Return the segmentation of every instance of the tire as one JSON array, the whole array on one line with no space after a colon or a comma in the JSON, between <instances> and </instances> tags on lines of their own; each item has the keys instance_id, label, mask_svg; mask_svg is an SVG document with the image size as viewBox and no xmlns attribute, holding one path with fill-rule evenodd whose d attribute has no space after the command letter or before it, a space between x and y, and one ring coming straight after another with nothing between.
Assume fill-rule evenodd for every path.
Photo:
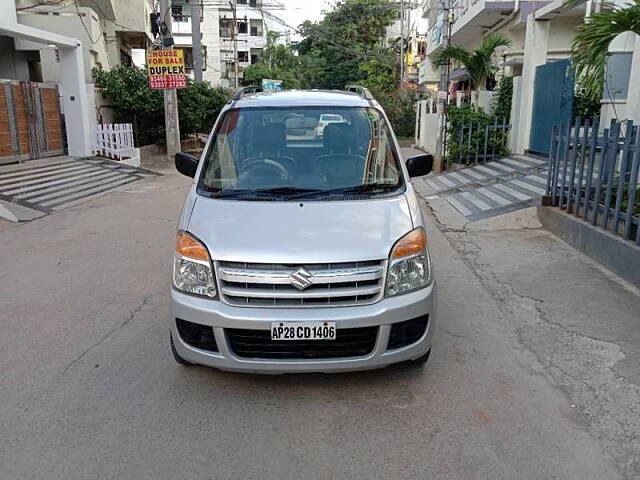
<instances>
[{"instance_id":1,"label":"tire","mask_svg":"<svg viewBox=\"0 0 640 480\"><path fill-rule=\"evenodd\" d=\"M407 360L406 364L413 367L421 367L425 365L430 357L431 349L428 351L422 356L412 360Z\"/></svg>"},{"instance_id":2,"label":"tire","mask_svg":"<svg viewBox=\"0 0 640 480\"><path fill-rule=\"evenodd\" d=\"M184 366L194 366L195 364L186 360L179 355L175 347L175 344L171 334L170 335L170 340L171 350L174 358L177 363Z\"/></svg>"}]
</instances>

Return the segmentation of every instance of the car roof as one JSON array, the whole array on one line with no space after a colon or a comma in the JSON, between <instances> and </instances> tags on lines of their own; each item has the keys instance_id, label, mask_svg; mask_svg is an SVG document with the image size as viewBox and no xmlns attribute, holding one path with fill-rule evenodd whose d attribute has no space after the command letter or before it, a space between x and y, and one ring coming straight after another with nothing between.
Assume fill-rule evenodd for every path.
<instances>
[{"instance_id":1,"label":"car roof","mask_svg":"<svg viewBox=\"0 0 640 480\"><path fill-rule=\"evenodd\" d=\"M346 91L332 90L282 90L271 92L258 92L246 94L232 104L232 108L263 107L292 107L315 106L363 107L369 107L373 105L370 101L355 93Z\"/></svg>"}]
</instances>

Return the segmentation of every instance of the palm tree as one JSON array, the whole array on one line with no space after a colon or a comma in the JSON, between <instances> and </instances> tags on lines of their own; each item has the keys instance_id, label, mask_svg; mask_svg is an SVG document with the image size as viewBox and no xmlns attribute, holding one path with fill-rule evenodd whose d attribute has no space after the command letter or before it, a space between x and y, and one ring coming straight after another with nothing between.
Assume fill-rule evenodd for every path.
<instances>
[{"instance_id":1,"label":"palm tree","mask_svg":"<svg viewBox=\"0 0 640 480\"><path fill-rule=\"evenodd\" d=\"M447 46L440 51L432 63L434 68L447 64L452 60L456 61L463 65L467 70L470 78L470 86L472 90L477 90L485 88L487 79L492 78L497 70L493 60L493 56L496 50L500 47L511 47L511 40L502 33L493 33L484 38L480 47L472 51L470 51L461 46L457 45Z\"/></svg>"},{"instance_id":2,"label":"palm tree","mask_svg":"<svg viewBox=\"0 0 640 480\"><path fill-rule=\"evenodd\" d=\"M600 102L604 86L606 63L610 44L619 34L630 31L640 35L640 0L633 0L625 6L619 6L611 4L605 4L605 10L590 15L585 23L577 27L572 46L571 54L576 74L585 90L586 97ZM570 0L566 4L570 6L575 4L575 0Z\"/></svg>"}]
</instances>

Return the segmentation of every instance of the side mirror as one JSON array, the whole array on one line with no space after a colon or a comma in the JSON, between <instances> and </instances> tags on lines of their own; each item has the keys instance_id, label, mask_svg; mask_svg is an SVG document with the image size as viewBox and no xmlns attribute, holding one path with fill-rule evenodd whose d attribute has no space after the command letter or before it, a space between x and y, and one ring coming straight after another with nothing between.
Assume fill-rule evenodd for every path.
<instances>
[{"instance_id":1,"label":"side mirror","mask_svg":"<svg viewBox=\"0 0 640 480\"><path fill-rule=\"evenodd\" d=\"M408 172L410 177L414 177L426 175L432 171L433 165L433 156L429 154L422 154L411 157L406 160L406 164Z\"/></svg>"},{"instance_id":2,"label":"side mirror","mask_svg":"<svg viewBox=\"0 0 640 480\"><path fill-rule=\"evenodd\" d=\"M183 153L177 153L175 156L175 164L177 171L184 175L192 178L195 177L196 172L198 167L199 160L195 157L189 154Z\"/></svg>"}]
</instances>

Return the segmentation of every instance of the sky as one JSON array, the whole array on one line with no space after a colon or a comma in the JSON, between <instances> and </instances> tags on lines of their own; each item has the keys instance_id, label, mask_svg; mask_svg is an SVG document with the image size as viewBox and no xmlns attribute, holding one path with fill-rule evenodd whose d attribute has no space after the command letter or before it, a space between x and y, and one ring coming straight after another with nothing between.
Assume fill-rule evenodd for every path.
<instances>
[{"instance_id":1,"label":"sky","mask_svg":"<svg viewBox=\"0 0 640 480\"><path fill-rule=\"evenodd\" d=\"M330 0L280 0L285 6L285 11L274 11L275 14L279 16L289 25L296 27L306 20L315 21L321 20L323 16L321 11L329 9L332 3Z\"/></svg>"}]
</instances>

